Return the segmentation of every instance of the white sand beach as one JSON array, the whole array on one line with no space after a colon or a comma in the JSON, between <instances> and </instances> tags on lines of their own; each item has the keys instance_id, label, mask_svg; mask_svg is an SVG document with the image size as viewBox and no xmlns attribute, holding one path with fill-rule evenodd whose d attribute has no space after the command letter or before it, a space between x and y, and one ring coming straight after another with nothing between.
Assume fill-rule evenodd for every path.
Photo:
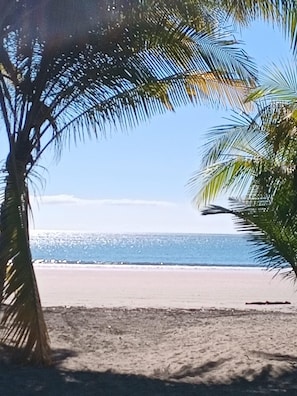
<instances>
[{"instance_id":1,"label":"white sand beach","mask_svg":"<svg viewBox=\"0 0 297 396\"><path fill-rule=\"evenodd\" d=\"M246 302L265 301L291 301L291 307L297 307L297 286L292 282L263 269L221 268L178 268L160 267L156 269L147 267L141 268L123 268L119 267L109 268L104 267L90 268L42 268L38 266L36 272L43 306L75 306L98 307L153 308L227 308L246 309Z\"/></svg>"}]
</instances>

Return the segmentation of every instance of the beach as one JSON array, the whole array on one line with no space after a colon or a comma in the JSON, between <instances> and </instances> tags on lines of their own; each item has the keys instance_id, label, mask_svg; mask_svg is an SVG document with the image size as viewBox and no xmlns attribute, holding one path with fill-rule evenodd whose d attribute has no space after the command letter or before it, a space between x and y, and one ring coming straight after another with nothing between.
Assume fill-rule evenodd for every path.
<instances>
[{"instance_id":1,"label":"beach","mask_svg":"<svg viewBox=\"0 0 297 396\"><path fill-rule=\"evenodd\" d=\"M5 395L142 395L246 395L297 394L297 340L294 336L297 322L297 296L295 283L277 277L273 279L273 273L254 269L194 269L146 268L142 269L124 268L46 268L36 267L36 272L53 352L53 366L45 369L7 364L5 358L7 350L2 351L0 383ZM255 302L263 304L245 304ZM6 378L15 378L11 382Z\"/></svg>"},{"instance_id":2,"label":"beach","mask_svg":"<svg viewBox=\"0 0 297 396\"><path fill-rule=\"evenodd\" d=\"M46 307L59 305L66 306L104 307L147 308L229 308L246 309L245 303L255 301L290 301L292 305L297 307L297 289L292 282L263 269L249 268L182 267L141 267L99 266L95 267L90 266L86 268L82 266L75 268L67 265L56 270L54 265L46 268L37 265L36 273L40 290L42 305Z\"/></svg>"}]
</instances>

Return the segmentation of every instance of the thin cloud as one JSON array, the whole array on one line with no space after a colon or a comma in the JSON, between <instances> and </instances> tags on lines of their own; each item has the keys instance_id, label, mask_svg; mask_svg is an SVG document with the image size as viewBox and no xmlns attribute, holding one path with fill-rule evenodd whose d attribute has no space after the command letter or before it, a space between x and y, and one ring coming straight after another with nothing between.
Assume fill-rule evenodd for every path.
<instances>
[{"instance_id":1,"label":"thin cloud","mask_svg":"<svg viewBox=\"0 0 297 396\"><path fill-rule=\"evenodd\" d=\"M41 196L38 200L43 204L57 205L64 204L76 204L80 203L81 199L74 197L76 196L70 195L62 194L60 195L47 195Z\"/></svg>"},{"instance_id":2,"label":"thin cloud","mask_svg":"<svg viewBox=\"0 0 297 396\"><path fill-rule=\"evenodd\" d=\"M53 205L89 205L112 206L140 206L171 207L175 207L176 205L174 202L158 200L151 200L129 199L89 199L79 198L72 195L62 194L57 195L45 195L35 199L42 204Z\"/></svg>"}]
</instances>

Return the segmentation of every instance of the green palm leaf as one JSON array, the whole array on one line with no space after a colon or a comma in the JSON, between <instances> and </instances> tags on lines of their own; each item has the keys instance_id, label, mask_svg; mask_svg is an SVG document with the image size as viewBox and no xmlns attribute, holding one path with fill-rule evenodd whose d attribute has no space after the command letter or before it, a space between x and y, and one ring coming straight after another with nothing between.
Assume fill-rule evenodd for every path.
<instances>
[{"instance_id":1,"label":"green palm leaf","mask_svg":"<svg viewBox=\"0 0 297 396\"><path fill-rule=\"evenodd\" d=\"M295 224L287 221L287 212L285 218L282 214L275 206L275 202L269 203L263 200L247 203L231 200L231 209L213 205L202 211L203 215L214 214L229 214L235 216L236 221L236 225L239 231L247 233L249 242L254 246L254 256L257 262L262 266L288 277L295 279L297 275L297 236Z\"/></svg>"},{"instance_id":2,"label":"green palm leaf","mask_svg":"<svg viewBox=\"0 0 297 396\"><path fill-rule=\"evenodd\" d=\"M279 65L273 64L269 67L265 67L260 77L261 83L247 98L248 101L265 100L272 100L275 102L289 103L292 105L297 99L297 87L296 64L295 60L290 59L285 63L280 63Z\"/></svg>"},{"instance_id":3,"label":"green palm leaf","mask_svg":"<svg viewBox=\"0 0 297 396\"><path fill-rule=\"evenodd\" d=\"M258 169L267 157L267 144L265 144L267 135L263 129L260 121L244 113L234 116L232 124L220 126L211 130L209 134L209 139L203 148L203 156L201 162L201 169L193 175L189 182L190 189L196 193L192 202L199 207L202 204L206 204L217 197L222 193L230 192L238 196L251 193L252 183L257 173Z\"/></svg>"},{"instance_id":4,"label":"green palm leaf","mask_svg":"<svg viewBox=\"0 0 297 396\"><path fill-rule=\"evenodd\" d=\"M231 209L213 205L203 210L202 214L230 214L235 216L235 223L239 231L248 233L250 242L255 246L254 253L257 261L268 268L295 279L297 275L297 220L297 148L296 129L297 125L296 112L296 75L294 67L290 65L277 70L274 65L272 73L266 76L266 80L248 97L248 101L256 101L257 109L256 116L252 117L244 116L244 122L240 122L242 116L238 117L238 122L234 125L217 128L217 140L213 139L209 141L203 164L204 168L195 177L194 182L202 178L202 187L198 194L198 204L203 199L207 203L222 191L231 191L231 187L239 192L238 196L243 200L231 200ZM234 170L236 163L243 163L237 179ZM245 192L243 187L246 182L248 188ZM211 172L213 168L217 168L218 172ZM242 161L242 154L247 161Z\"/></svg>"}]
</instances>

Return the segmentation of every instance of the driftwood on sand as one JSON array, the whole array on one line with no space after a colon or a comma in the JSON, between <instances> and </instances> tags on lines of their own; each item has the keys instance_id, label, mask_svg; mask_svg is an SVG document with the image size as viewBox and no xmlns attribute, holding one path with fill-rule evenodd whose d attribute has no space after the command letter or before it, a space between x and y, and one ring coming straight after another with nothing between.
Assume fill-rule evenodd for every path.
<instances>
[{"instance_id":1,"label":"driftwood on sand","mask_svg":"<svg viewBox=\"0 0 297 396\"><path fill-rule=\"evenodd\" d=\"M249 305L280 305L291 304L291 302L287 301L257 301L253 302L247 302L244 304Z\"/></svg>"}]
</instances>

